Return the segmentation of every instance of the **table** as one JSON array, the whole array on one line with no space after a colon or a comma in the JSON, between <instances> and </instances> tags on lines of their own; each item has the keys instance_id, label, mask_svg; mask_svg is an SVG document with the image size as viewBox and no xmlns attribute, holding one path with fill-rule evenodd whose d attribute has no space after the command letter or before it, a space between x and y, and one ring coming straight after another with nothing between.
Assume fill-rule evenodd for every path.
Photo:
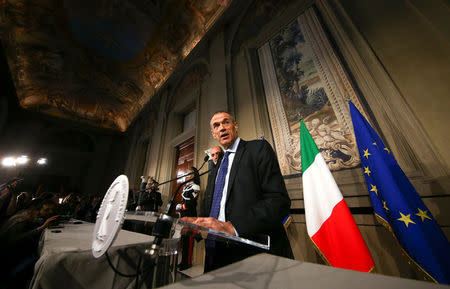
<instances>
[{"instance_id":1,"label":"table","mask_svg":"<svg viewBox=\"0 0 450 289\"><path fill-rule=\"evenodd\" d=\"M420 281L387 276L378 274L359 272L293 260L267 254L259 254L195 278L189 279L163 287L165 289L179 289L183 288L190 289L221 289L225 288L230 289L252 288L256 289L265 288L272 288L295 289L302 288L315 289L323 288L346 289L358 288L373 289L396 289L400 288L417 289L449 289L449 286Z\"/></svg>"},{"instance_id":2,"label":"table","mask_svg":"<svg viewBox=\"0 0 450 289\"><path fill-rule=\"evenodd\" d=\"M41 237L39 248L40 257L35 265L34 274L30 287L32 289L51 289L55 288L74 289L87 288L91 289L100 288L134 288L134 278L128 278L119 276L111 269L105 256L103 256L97 259L92 256L91 249L91 245L93 234L94 224L85 222L75 225L73 221L68 224L63 224L64 228L52 229L46 229ZM135 266L138 258L138 250L142 251L144 247L153 241L152 236L121 230L108 252L112 262L121 273L128 274L135 274L136 270Z\"/></svg>"}]
</instances>

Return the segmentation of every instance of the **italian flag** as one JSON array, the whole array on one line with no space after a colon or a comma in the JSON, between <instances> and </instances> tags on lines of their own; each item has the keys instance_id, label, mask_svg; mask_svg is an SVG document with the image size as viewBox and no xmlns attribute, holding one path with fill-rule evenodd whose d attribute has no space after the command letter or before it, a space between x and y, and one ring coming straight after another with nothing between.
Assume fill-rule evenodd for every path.
<instances>
[{"instance_id":1,"label":"italian flag","mask_svg":"<svg viewBox=\"0 0 450 289\"><path fill-rule=\"evenodd\" d=\"M313 140L304 123L301 121L301 154L303 177L303 192L307 231L316 248L325 261L332 266L341 268L367 272L371 271L374 266L374 262L362 236L337 185L326 163Z\"/></svg>"}]
</instances>

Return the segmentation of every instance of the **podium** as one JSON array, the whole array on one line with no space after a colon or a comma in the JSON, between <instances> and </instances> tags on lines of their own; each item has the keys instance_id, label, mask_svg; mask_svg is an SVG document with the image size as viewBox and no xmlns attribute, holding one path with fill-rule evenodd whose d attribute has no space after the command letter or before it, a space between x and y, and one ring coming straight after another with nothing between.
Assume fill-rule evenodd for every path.
<instances>
[{"instance_id":1,"label":"podium","mask_svg":"<svg viewBox=\"0 0 450 289\"><path fill-rule=\"evenodd\" d=\"M145 283L145 288L154 288L170 284L177 281L176 274L179 243L183 234L192 234L199 238L206 239L213 239L218 242L224 242L247 245L266 250L270 250L270 239L268 235L263 243L252 240L231 235L200 226L171 217L167 215L154 212L136 211L138 212L129 212L125 213L125 220L152 223L153 227L153 232L158 235L162 232L166 235L159 246L155 247L154 242L147 247L144 252L143 259L144 265L148 270L142 274L141 279L143 284L137 284L140 289Z\"/></svg>"},{"instance_id":2,"label":"podium","mask_svg":"<svg viewBox=\"0 0 450 289\"><path fill-rule=\"evenodd\" d=\"M243 244L265 250L270 250L270 239L267 235L262 242L233 236L174 218L168 215L155 212L125 212L127 202L129 185L126 175L120 175L113 182L106 193L100 207L92 236L92 255L96 258L100 258L105 255L111 268L118 275L128 278L135 278L135 288L153 288L162 286L176 281L176 270L178 258L178 249L182 234L193 234L204 239L208 238L220 242ZM107 252L116 239L125 219L133 219L152 224L152 235L154 239L145 246L143 251L139 253L136 264L134 264L135 274L124 274L115 268ZM170 212L173 205L173 199L167 206L166 212Z\"/></svg>"}]
</instances>

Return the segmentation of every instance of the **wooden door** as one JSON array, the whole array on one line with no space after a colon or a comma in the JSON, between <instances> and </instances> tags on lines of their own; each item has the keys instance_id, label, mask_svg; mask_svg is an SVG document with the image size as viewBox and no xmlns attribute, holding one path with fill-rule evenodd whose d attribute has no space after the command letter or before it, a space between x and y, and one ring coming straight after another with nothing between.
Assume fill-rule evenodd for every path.
<instances>
[{"instance_id":1,"label":"wooden door","mask_svg":"<svg viewBox=\"0 0 450 289\"><path fill-rule=\"evenodd\" d=\"M176 155L175 172L173 177L181 176L191 172L191 167L193 166L194 158L194 139L193 137L180 144L176 149ZM185 177L173 182L171 194L172 197L179 185L185 181L188 177ZM181 195L182 189L181 187L175 200L174 208L177 204L181 203L181 199L182 199ZM176 216L174 209L173 217Z\"/></svg>"}]
</instances>

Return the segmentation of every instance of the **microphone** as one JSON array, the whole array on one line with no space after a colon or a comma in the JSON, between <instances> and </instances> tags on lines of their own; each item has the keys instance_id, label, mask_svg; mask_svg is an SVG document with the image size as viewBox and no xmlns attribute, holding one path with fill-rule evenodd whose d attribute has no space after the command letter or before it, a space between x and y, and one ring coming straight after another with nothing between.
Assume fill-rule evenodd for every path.
<instances>
[{"instance_id":1,"label":"microphone","mask_svg":"<svg viewBox=\"0 0 450 289\"><path fill-rule=\"evenodd\" d=\"M181 187L187 183L193 181L196 185L200 185L200 176L210 172L210 169L200 174L198 170L194 167L192 167L193 172L186 175L185 176L193 174L195 176L185 181L178 186L171 200L167 204L165 212L159 216L155 223L152 231L152 235L155 236L154 240L150 248L144 251L152 257L150 258L156 258L158 255L158 251L164 238L169 238L172 225L172 219L169 215L172 210L174 206L174 201ZM209 157L205 156L203 165L208 161Z\"/></svg>"},{"instance_id":2,"label":"microphone","mask_svg":"<svg viewBox=\"0 0 450 289\"><path fill-rule=\"evenodd\" d=\"M201 166L198 170L197 172L202 169L205 164L209 159L210 158L207 154L204 158L203 164Z\"/></svg>"},{"instance_id":3,"label":"microphone","mask_svg":"<svg viewBox=\"0 0 450 289\"><path fill-rule=\"evenodd\" d=\"M146 253L150 255L152 259L154 259L158 256L158 252L163 240L164 239L170 237L170 234L172 226L172 218L169 216L165 214L161 214L158 218L154 225L152 232L152 235L155 237L150 249L146 249L145 252Z\"/></svg>"},{"instance_id":4,"label":"microphone","mask_svg":"<svg viewBox=\"0 0 450 289\"><path fill-rule=\"evenodd\" d=\"M195 167L191 167L191 171L192 170L194 175L192 179L195 184L200 185L200 181L199 170L198 171Z\"/></svg>"},{"instance_id":5,"label":"microphone","mask_svg":"<svg viewBox=\"0 0 450 289\"><path fill-rule=\"evenodd\" d=\"M189 176L193 174L193 172L191 172L189 173L175 178L159 183L159 187L160 186L164 184L169 183L175 180L176 180ZM204 162L203 163L198 171L202 169L205 164L209 159L209 157L207 154L204 158Z\"/></svg>"}]
</instances>

